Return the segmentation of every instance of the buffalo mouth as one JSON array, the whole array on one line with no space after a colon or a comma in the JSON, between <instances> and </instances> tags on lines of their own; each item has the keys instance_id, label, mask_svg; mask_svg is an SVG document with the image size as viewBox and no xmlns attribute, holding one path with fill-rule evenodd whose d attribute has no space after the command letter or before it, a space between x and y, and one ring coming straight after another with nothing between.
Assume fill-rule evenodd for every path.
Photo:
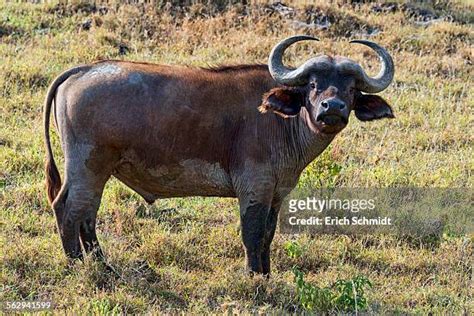
<instances>
[{"instance_id":1,"label":"buffalo mouth","mask_svg":"<svg viewBox=\"0 0 474 316\"><path fill-rule=\"evenodd\" d=\"M318 116L316 121L317 121L318 128L323 132L326 133L334 133L338 132L344 128L347 124L349 120L345 117L340 115L332 114L324 114Z\"/></svg>"}]
</instances>

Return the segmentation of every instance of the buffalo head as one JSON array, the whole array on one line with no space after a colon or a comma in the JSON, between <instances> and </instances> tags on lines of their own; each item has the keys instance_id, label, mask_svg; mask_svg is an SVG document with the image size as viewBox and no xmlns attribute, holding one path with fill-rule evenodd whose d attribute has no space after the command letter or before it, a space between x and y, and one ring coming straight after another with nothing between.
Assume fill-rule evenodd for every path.
<instances>
[{"instance_id":1,"label":"buffalo head","mask_svg":"<svg viewBox=\"0 0 474 316\"><path fill-rule=\"evenodd\" d=\"M394 67L392 59L387 51L375 43L363 40L354 40L350 43L357 43L365 45L373 49L379 56L382 63L382 67L378 75L374 77L368 76L359 64L347 58L338 56L334 57L323 55L311 59L295 69L289 68L283 65L282 58L286 49L295 42L306 40L318 40L317 38L306 36L294 36L286 39L277 44L270 53L268 65L271 75L281 86L273 89L264 95L260 111L264 112L271 110L284 117L291 117L300 114L306 116L308 124L312 130L330 134L336 133L343 129L348 123L350 112L354 111L356 116L359 120L366 121L384 118L393 118L392 108L379 96L363 93L377 93L387 88L394 76Z\"/></svg>"}]
</instances>

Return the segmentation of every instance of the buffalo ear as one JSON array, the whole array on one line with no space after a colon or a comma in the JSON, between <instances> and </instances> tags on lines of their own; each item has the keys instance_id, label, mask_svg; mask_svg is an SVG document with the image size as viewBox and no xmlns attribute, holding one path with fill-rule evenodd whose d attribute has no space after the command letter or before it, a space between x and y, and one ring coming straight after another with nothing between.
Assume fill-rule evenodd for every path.
<instances>
[{"instance_id":1,"label":"buffalo ear","mask_svg":"<svg viewBox=\"0 0 474 316\"><path fill-rule=\"evenodd\" d=\"M390 106L384 99L377 95L374 95L358 93L355 100L355 105L354 110L357 118L362 121L368 121L380 119L385 118L393 118L395 117L392 110Z\"/></svg>"},{"instance_id":2,"label":"buffalo ear","mask_svg":"<svg viewBox=\"0 0 474 316\"><path fill-rule=\"evenodd\" d=\"M304 100L301 92L294 88L281 87L283 88L274 88L268 92L263 95L263 101L259 108L258 108L261 113L265 113L270 110L281 116L285 118L295 116L299 113Z\"/></svg>"}]
</instances>

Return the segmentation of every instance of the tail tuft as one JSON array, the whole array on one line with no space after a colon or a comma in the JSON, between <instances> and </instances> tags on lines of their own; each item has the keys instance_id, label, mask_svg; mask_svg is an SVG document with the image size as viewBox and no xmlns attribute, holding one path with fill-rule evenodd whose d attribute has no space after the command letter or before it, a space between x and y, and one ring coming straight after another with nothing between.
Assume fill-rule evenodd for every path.
<instances>
[{"instance_id":1,"label":"tail tuft","mask_svg":"<svg viewBox=\"0 0 474 316\"><path fill-rule=\"evenodd\" d=\"M52 204L59 192L61 187L61 180L59 172L54 161L48 159L45 166L46 178L46 184L49 203Z\"/></svg>"}]
</instances>

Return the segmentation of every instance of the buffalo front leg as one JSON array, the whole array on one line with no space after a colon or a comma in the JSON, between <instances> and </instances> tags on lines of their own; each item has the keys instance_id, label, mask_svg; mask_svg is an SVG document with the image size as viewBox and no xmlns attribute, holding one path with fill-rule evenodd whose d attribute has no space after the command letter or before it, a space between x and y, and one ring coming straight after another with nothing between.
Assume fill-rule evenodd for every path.
<instances>
[{"instance_id":1,"label":"buffalo front leg","mask_svg":"<svg viewBox=\"0 0 474 316\"><path fill-rule=\"evenodd\" d=\"M250 199L247 201L241 201L240 205L241 227L243 243L245 248L247 265L247 268L251 274L256 273L263 273L264 271L263 267L262 254L265 244L266 224L270 206L257 200Z\"/></svg>"},{"instance_id":2,"label":"buffalo front leg","mask_svg":"<svg viewBox=\"0 0 474 316\"><path fill-rule=\"evenodd\" d=\"M266 218L265 236L264 243L262 251L262 271L264 275L269 275L271 271L270 266L270 254L271 244L274 237L277 225L280 206L280 204L273 204L268 213L267 220Z\"/></svg>"}]
</instances>

